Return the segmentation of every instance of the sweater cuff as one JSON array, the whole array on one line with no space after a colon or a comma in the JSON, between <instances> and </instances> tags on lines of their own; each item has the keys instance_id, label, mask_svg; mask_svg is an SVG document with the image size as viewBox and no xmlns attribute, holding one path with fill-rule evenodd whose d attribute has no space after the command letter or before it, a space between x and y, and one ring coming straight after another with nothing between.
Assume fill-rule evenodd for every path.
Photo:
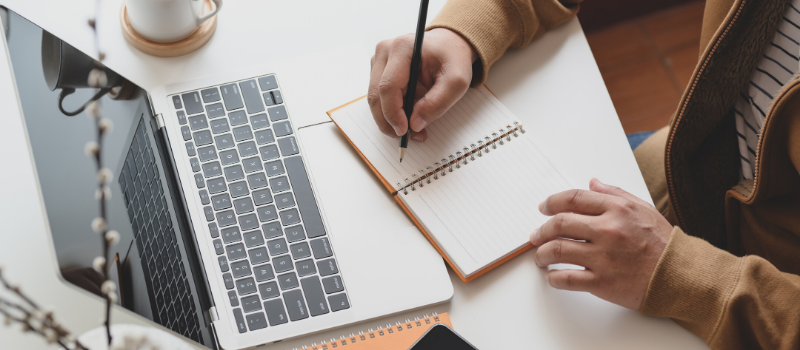
<instances>
[{"instance_id":1,"label":"sweater cuff","mask_svg":"<svg viewBox=\"0 0 800 350\"><path fill-rule=\"evenodd\" d=\"M715 247L704 240L685 234L677 225L673 230L669 241L657 265L648 287L640 312L645 315L671 318L677 323L708 342L713 337L728 302L737 283L742 259Z\"/></svg>"}]
</instances>

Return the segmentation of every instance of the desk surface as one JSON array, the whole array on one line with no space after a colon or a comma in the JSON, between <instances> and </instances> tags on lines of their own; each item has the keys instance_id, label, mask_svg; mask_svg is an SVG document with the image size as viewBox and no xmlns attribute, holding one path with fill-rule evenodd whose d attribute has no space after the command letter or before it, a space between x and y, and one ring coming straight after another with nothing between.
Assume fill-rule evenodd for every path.
<instances>
[{"instance_id":1,"label":"desk surface","mask_svg":"<svg viewBox=\"0 0 800 350\"><path fill-rule=\"evenodd\" d=\"M195 53L175 58L155 58L137 51L124 41L118 22L119 0L104 0L98 25L101 46L108 57L104 63L146 89L267 62L299 57L316 65L309 69L308 90L314 102L303 107L305 125L328 120L325 111L366 92L370 53L378 41L413 31L418 8L416 1L317 1L313 2L240 0L226 2L220 14L218 31L208 44ZM263 347L267 349L286 349L433 311L450 313L454 328L481 349L521 346L554 349L637 349L706 348L703 341L668 320L647 317L601 300L589 294L555 290L547 285L543 269L536 268L531 250L470 283L463 284L453 272L449 273L456 292L451 302ZM526 125L547 154L563 155L552 160L573 175L573 184L584 189L594 176L649 200L647 191L579 23L574 19L524 49L510 52L493 67L487 85ZM55 272L55 257L31 257L16 251L14 247L47 244L47 225L38 197L32 169L26 169L28 179L8 193L11 200L0 201L0 220L13 223L7 232L25 232L0 245L0 261L10 278L19 281L46 305L51 305L68 327L78 333L99 325L100 301L62 282ZM94 0L0 0L1 3L87 52L95 52L90 29L84 24L94 11ZM19 119L9 127L17 133L0 140L0 152L5 162L30 164L29 154L8 151L26 140ZM0 338L22 347L45 346L43 341L0 327ZM139 323L145 322L123 309L113 316L116 322ZM442 8L444 0L432 1L430 19ZM97 310L79 320L63 316L87 314L85 310ZM0 93L10 94L8 83L1 84ZM12 174L3 174L0 179L7 181ZM332 53L346 53L337 59ZM397 211L386 216L405 215Z\"/></svg>"}]
</instances>

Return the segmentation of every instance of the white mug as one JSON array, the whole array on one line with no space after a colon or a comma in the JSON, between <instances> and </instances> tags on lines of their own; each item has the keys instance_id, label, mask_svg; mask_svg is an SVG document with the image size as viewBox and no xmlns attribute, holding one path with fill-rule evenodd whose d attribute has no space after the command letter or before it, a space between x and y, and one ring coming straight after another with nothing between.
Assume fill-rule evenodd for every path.
<instances>
[{"instance_id":1,"label":"white mug","mask_svg":"<svg viewBox=\"0 0 800 350\"><path fill-rule=\"evenodd\" d=\"M135 31L146 39L156 42L163 43L175 42L184 39L190 35L207 20L217 14L222 6L223 0L212 0L214 5L211 11L204 14L205 0L126 0L128 20Z\"/></svg>"}]
</instances>

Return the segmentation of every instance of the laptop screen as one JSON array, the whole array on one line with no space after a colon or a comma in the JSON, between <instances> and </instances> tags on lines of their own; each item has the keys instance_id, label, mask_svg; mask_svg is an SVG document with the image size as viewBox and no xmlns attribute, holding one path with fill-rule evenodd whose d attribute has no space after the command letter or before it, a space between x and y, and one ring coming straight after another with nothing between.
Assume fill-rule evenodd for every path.
<instances>
[{"instance_id":1,"label":"laptop screen","mask_svg":"<svg viewBox=\"0 0 800 350\"><path fill-rule=\"evenodd\" d=\"M170 181L158 147L146 94L140 89L131 84L133 92L128 98L115 100L105 96L100 99L101 115L113 122L113 129L102 140L102 162L114 175L110 184L111 198L107 203L108 228L120 232L121 240L108 255L114 261L110 275L119 285L119 303L124 307L211 348L215 347L209 331L208 310L210 306L201 269L195 259L190 230L180 210L180 199L166 186ZM100 295L100 275L91 268L93 260L102 254L102 241L98 234L93 232L90 224L99 214L99 205L95 195L97 188L96 164L84 151L86 143L97 140L94 122L84 112L72 117L65 115L59 108L59 99L62 89L51 90L45 75L73 68L60 61L61 67L42 65L43 40L47 43L58 40L31 22L12 12L9 16L8 47L57 258L62 274L66 280L92 293ZM68 112L78 109L96 93L96 89L80 88L63 100L63 109ZM36 247L25 247L35 253Z\"/></svg>"}]
</instances>

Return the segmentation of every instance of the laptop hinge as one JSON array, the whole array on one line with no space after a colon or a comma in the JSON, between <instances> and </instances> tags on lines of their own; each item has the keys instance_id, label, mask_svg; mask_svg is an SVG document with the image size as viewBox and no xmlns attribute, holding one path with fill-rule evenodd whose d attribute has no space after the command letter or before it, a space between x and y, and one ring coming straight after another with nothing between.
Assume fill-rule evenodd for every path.
<instances>
[{"instance_id":1,"label":"laptop hinge","mask_svg":"<svg viewBox=\"0 0 800 350\"><path fill-rule=\"evenodd\" d=\"M215 306L214 308L213 306L209 308L209 313L212 323L218 321L219 319Z\"/></svg>"},{"instance_id":2,"label":"laptop hinge","mask_svg":"<svg viewBox=\"0 0 800 350\"><path fill-rule=\"evenodd\" d=\"M163 120L163 115L160 113L154 115L158 130L164 127L165 125L164 118Z\"/></svg>"}]
</instances>

